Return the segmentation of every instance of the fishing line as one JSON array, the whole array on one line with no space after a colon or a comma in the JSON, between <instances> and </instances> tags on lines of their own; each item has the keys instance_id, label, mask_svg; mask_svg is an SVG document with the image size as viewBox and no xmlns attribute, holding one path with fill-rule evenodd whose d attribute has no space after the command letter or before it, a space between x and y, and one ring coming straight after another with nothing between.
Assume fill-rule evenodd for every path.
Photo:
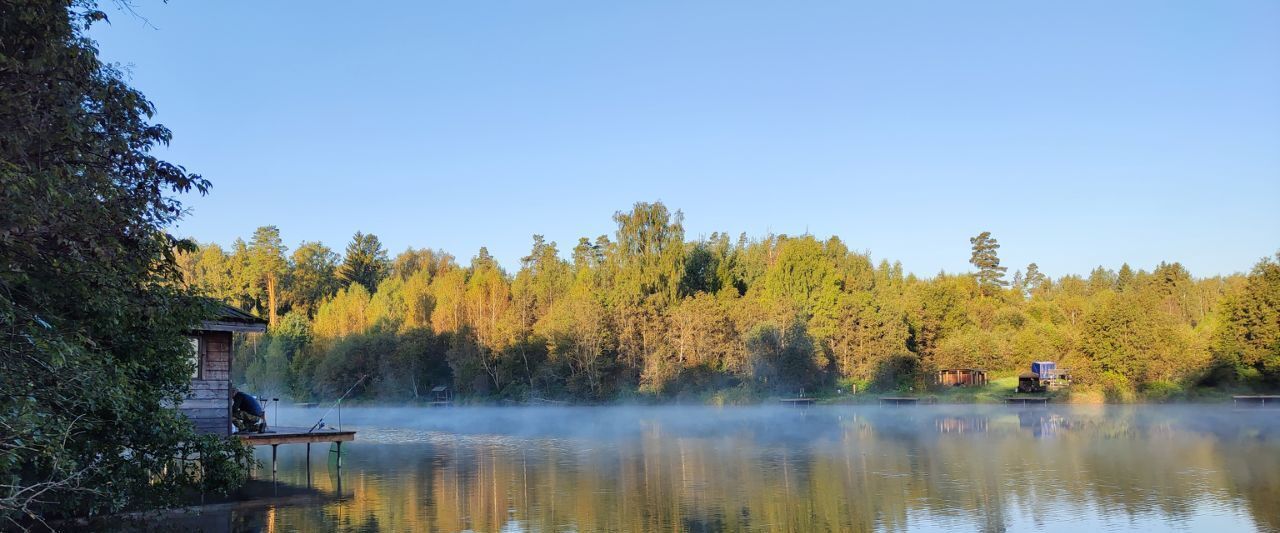
<instances>
[{"instance_id":1,"label":"fishing line","mask_svg":"<svg viewBox=\"0 0 1280 533\"><path fill-rule=\"evenodd\" d=\"M340 403L344 399L361 383L369 376L365 374L354 384L336 401L330 407L308 431L307 433L311 433L322 426L324 422L324 418L334 410Z\"/></svg>"}]
</instances>

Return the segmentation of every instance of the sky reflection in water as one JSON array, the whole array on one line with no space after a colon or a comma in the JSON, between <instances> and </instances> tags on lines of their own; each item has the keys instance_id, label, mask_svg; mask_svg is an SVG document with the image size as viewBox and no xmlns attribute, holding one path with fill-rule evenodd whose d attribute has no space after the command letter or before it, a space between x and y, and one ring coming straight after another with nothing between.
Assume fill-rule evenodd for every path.
<instances>
[{"instance_id":1,"label":"sky reflection in water","mask_svg":"<svg viewBox=\"0 0 1280 533\"><path fill-rule=\"evenodd\" d=\"M318 497L275 497L261 488L253 502L209 510L184 521L211 530L342 531L939 531L1276 530L1280 522L1280 409L1235 410L1225 406L1167 407L1049 407L918 406L912 407L716 408L694 407L500 408L344 408L343 428L359 430L358 441L348 444L340 479L327 444L312 447L310 482ZM278 481L283 488L309 485L305 447L281 446ZM322 410L280 410L283 425L311 425ZM270 480L270 447L257 450L265 466L256 476Z\"/></svg>"}]
</instances>

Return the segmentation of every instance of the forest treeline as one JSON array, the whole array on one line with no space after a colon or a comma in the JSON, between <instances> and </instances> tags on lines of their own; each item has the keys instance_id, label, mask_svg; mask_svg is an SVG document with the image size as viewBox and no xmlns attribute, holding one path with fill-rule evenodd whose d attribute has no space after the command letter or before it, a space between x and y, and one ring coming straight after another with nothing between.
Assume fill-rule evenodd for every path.
<instances>
[{"instance_id":1,"label":"forest treeline","mask_svg":"<svg viewBox=\"0 0 1280 533\"><path fill-rule=\"evenodd\" d=\"M921 389L940 368L1025 369L1031 360L1053 360L1072 371L1077 389L1098 392L1114 399L1175 394L1204 386L1265 389L1280 386L1280 256L1262 259L1249 274L1196 278L1178 263L1161 263L1150 270L1097 268L1088 274L1050 278L1033 263L1010 274L999 261L997 240L987 232L971 238L973 271L922 278L904 272L902 266L853 251L838 238L774 235L751 239L721 233L686 241L681 215L660 203L640 203L615 215L615 234L580 239L567 254L538 234L516 272L505 272L483 247L465 265L441 250L411 249L391 258L375 236L357 232L341 256L321 243L307 242L289 251L275 226L260 227L248 241L237 240L228 251L213 243L179 255L178 262L190 287L270 318L269 334L245 338L237 345L234 379L254 391L287 395L299 400L335 398L366 374L356 396L384 400L424 399L434 385L449 385L462 395L495 399L549 398L600 401L623 398L699 396L712 391L750 396L857 385L860 390Z\"/></svg>"}]
</instances>

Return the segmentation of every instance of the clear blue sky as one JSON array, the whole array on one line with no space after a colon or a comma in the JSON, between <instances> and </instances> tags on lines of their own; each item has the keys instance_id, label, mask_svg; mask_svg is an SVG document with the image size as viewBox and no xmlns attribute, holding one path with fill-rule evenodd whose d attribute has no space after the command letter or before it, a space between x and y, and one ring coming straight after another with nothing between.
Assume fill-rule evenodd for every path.
<instances>
[{"instance_id":1,"label":"clear blue sky","mask_svg":"<svg viewBox=\"0 0 1280 533\"><path fill-rule=\"evenodd\" d=\"M143 1L135 9L146 21L118 11L94 31L106 59L124 64L176 137L164 156L214 181L209 197L188 199L192 212L176 232L224 245L264 224L278 225L291 249L301 240L320 240L340 251L356 229L377 234L394 254L408 246L442 248L467 261L483 245L511 270L539 232L569 250L579 237L613 232L612 214L638 201L660 200L685 212L689 238L715 231L831 235L920 274L968 270L969 236L993 231L1010 272L1033 261L1053 276L1127 263L1149 269L1162 260L1181 261L1199 276L1248 270L1257 259L1280 250L1280 1L893 2L599 1L266 2L176 0L167 5Z\"/></svg>"}]
</instances>

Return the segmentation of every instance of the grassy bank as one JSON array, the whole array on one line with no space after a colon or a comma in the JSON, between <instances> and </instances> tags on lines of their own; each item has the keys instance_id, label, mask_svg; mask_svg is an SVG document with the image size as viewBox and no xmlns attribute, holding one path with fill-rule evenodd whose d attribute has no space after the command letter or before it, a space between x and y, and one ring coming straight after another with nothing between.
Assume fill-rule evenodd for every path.
<instances>
[{"instance_id":1,"label":"grassy bank","mask_svg":"<svg viewBox=\"0 0 1280 533\"><path fill-rule=\"evenodd\" d=\"M927 403L950 404L1003 404L1010 398L1047 398L1050 403L1091 404L1192 403L1222 403L1232 401L1232 395L1259 393L1245 388L1182 387L1169 384L1134 391L1110 391L1088 386L1074 386L1042 393L1027 394L1016 392L1017 376L1013 373L995 374L989 382L982 386L948 387L932 387L922 390L915 389L862 391L855 393L838 393L837 389L818 391L811 395L821 404L874 404L884 397L894 396L917 397ZM756 402L778 400L780 395L766 398L755 398ZM732 394L722 398L734 398Z\"/></svg>"}]
</instances>

